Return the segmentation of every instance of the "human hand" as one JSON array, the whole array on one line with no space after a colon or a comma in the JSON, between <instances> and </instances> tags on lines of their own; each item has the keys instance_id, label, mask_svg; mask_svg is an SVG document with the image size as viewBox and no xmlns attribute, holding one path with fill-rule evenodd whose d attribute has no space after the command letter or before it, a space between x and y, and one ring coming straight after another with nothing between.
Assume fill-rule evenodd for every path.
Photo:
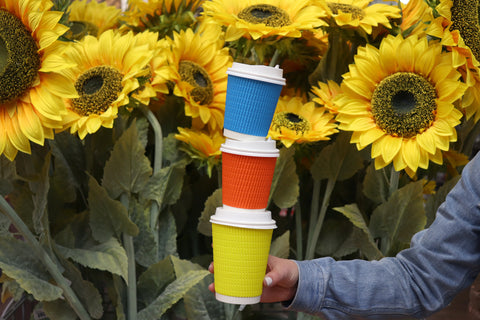
<instances>
[{"instance_id":1,"label":"human hand","mask_svg":"<svg viewBox=\"0 0 480 320\"><path fill-rule=\"evenodd\" d=\"M294 298L297 288L299 274L297 265L294 261L280 258L270 255L268 259L266 274L263 283L264 288L261 297L261 302L269 303L272 302L278 302L290 300ZM214 273L214 267L212 262L208 268L211 273ZM211 292L215 292L214 283L209 285L209 289Z\"/></svg>"}]
</instances>

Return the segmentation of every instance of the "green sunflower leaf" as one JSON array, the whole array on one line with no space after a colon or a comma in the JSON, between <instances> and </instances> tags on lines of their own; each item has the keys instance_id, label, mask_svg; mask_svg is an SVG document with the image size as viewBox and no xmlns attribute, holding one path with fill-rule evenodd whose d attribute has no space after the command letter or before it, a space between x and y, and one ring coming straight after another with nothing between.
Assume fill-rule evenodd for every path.
<instances>
[{"instance_id":1,"label":"green sunflower leaf","mask_svg":"<svg viewBox=\"0 0 480 320\"><path fill-rule=\"evenodd\" d=\"M1 155L0 158L0 195L6 195L10 193L13 189L12 181L16 178L16 169L15 162L9 161L5 156Z\"/></svg>"},{"instance_id":2,"label":"green sunflower leaf","mask_svg":"<svg viewBox=\"0 0 480 320\"><path fill-rule=\"evenodd\" d=\"M150 209L143 206L137 201L130 205L131 209L133 206L132 218L135 224L138 226L139 230L138 235L133 238L133 240L135 251L135 258L136 262L145 267L157 262L157 252L158 250L157 245L153 231L150 225Z\"/></svg>"},{"instance_id":3,"label":"green sunflower leaf","mask_svg":"<svg viewBox=\"0 0 480 320\"><path fill-rule=\"evenodd\" d=\"M223 305L218 302L208 289L208 285L213 281L213 274L208 274L189 290L185 294L183 298L187 319L206 320L215 319L219 319L219 315L223 313ZM176 257L172 256L171 259L177 277L181 277L193 271L202 272L206 270L199 265L187 260L180 259Z\"/></svg>"},{"instance_id":4,"label":"green sunflower leaf","mask_svg":"<svg viewBox=\"0 0 480 320\"><path fill-rule=\"evenodd\" d=\"M377 205L378 205L387 201L389 194L389 186L388 182L386 178L384 169L375 170L374 162L367 167L365 178L363 182L363 192L367 198L371 200Z\"/></svg>"},{"instance_id":5,"label":"green sunflower leaf","mask_svg":"<svg viewBox=\"0 0 480 320\"><path fill-rule=\"evenodd\" d=\"M162 259L169 255L178 255L177 248L177 232L175 219L173 215L170 210L168 210L161 213L159 217L158 223L159 227L158 231L159 237L158 242L158 259Z\"/></svg>"},{"instance_id":6,"label":"green sunflower leaf","mask_svg":"<svg viewBox=\"0 0 480 320\"><path fill-rule=\"evenodd\" d=\"M60 298L63 292L62 289L50 283L51 278L41 261L32 254L32 250L28 243L16 239L11 237L0 236L0 269L9 277L15 280L25 291L33 295L34 298L39 301L52 301Z\"/></svg>"},{"instance_id":7,"label":"green sunflower leaf","mask_svg":"<svg viewBox=\"0 0 480 320\"><path fill-rule=\"evenodd\" d=\"M69 258L86 267L106 271L123 277L126 282L127 280L128 266L126 253L124 249L116 239L113 238L103 243L85 248L69 248L58 245L55 246L61 254L66 258Z\"/></svg>"},{"instance_id":8,"label":"green sunflower leaf","mask_svg":"<svg viewBox=\"0 0 480 320\"><path fill-rule=\"evenodd\" d=\"M125 130L114 146L113 150L110 157L105 166L102 184L108 191L111 197L115 199L119 198L122 193L139 193L144 187L152 173L149 159L145 155L145 149L142 144L136 124L132 123L129 128Z\"/></svg>"},{"instance_id":9,"label":"green sunflower leaf","mask_svg":"<svg viewBox=\"0 0 480 320\"><path fill-rule=\"evenodd\" d=\"M210 274L207 270L192 270L180 276L174 281L166 287L162 294L155 299L152 303L138 313L138 320L154 320L158 319L169 309L182 298L185 294L187 292L200 281Z\"/></svg>"},{"instance_id":10,"label":"green sunflower leaf","mask_svg":"<svg viewBox=\"0 0 480 320\"><path fill-rule=\"evenodd\" d=\"M343 132L338 134L335 142L322 149L322 150L312 165L311 172L314 179L318 180L329 179L337 181L342 181L350 178L360 169L364 167L363 160L360 153L356 149L349 141L351 135Z\"/></svg>"},{"instance_id":11,"label":"green sunflower leaf","mask_svg":"<svg viewBox=\"0 0 480 320\"><path fill-rule=\"evenodd\" d=\"M334 217L325 219L324 223L323 223L321 232L317 243L316 252L319 256L331 256L336 257L337 251L347 239L351 233L354 227L352 223L347 219L343 219L339 218L335 215ZM350 252L351 253L355 252L359 248L357 247Z\"/></svg>"},{"instance_id":12,"label":"green sunflower leaf","mask_svg":"<svg viewBox=\"0 0 480 320\"><path fill-rule=\"evenodd\" d=\"M295 205L299 196L299 178L296 172L296 167L294 159L294 148L282 148L280 151L280 155L277 161L271 187L270 198L279 208L289 208Z\"/></svg>"},{"instance_id":13,"label":"green sunflower leaf","mask_svg":"<svg viewBox=\"0 0 480 320\"><path fill-rule=\"evenodd\" d=\"M42 305L42 309L47 317L50 319L61 320L69 320L78 318L75 311L71 308L67 302L61 299L49 302L44 301L41 305Z\"/></svg>"},{"instance_id":14,"label":"green sunflower leaf","mask_svg":"<svg viewBox=\"0 0 480 320\"><path fill-rule=\"evenodd\" d=\"M113 280L108 289L110 293L113 305L115 309L116 318L114 319L121 320L126 320L127 318L125 314L126 306L123 305L126 301L125 293L127 290L125 283L120 276L113 275L112 280Z\"/></svg>"},{"instance_id":15,"label":"green sunflower leaf","mask_svg":"<svg viewBox=\"0 0 480 320\"><path fill-rule=\"evenodd\" d=\"M289 257L290 249L290 231L286 231L280 236L276 238L275 239L272 243L270 249L270 254L280 258L285 258L285 259Z\"/></svg>"},{"instance_id":16,"label":"green sunflower leaf","mask_svg":"<svg viewBox=\"0 0 480 320\"><path fill-rule=\"evenodd\" d=\"M113 236L119 237L123 233L133 236L137 235L139 231L138 227L129 219L127 209L119 201L111 199L104 188L100 186L94 178L90 176L88 202L90 209L90 226L92 230L93 237L100 242L105 242Z\"/></svg>"},{"instance_id":17,"label":"green sunflower leaf","mask_svg":"<svg viewBox=\"0 0 480 320\"><path fill-rule=\"evenodd\" d=\"M355 252L354 248L358 249L370 259L377 259L383 255L378 249L373 237L365 221L361 212L356 204L351 204L343 207L337 207L333 209L339 212L349 219L349 220L354 226L354 232L352 232L350 237L346 239L344 243L338 248L334 255L344 256L351 253Z\"/></svg>"},{"instance_id":18,"label":"green sunflower leaf","mask_svg":"<svg viewBox=\"0 0 480 320\"><path fill-rule=\"evenodd\" d=\"M86 166L84 148L80 140L75 136L66 132L55 135L55 139L50 141L49 143L52 149L53 161L55 168L51 182L51 188L55 193L64 203L73 202L76 198L76 189L80 188L85 178Z\"/></svg>"},{"instance_id":19,"label":"green sunflower leaf","mask_svg":"<svg viewBox=\"0 0 480 320\"><path fill-rule=\"evenodd\" d=\"M40 172L38 172L39 176L39 179L36 179L29 182L29 186L32 193L32 197L34 206L34 209L32 213L32 219L34 228L37 234L42 234L49 228L48 223L47 205L48 195L49 190L50 186L49 174L51 157L51 153L49 153L45 156L43 165Z\"/></svg>"},{"instance_id":20,"label":"green sunflower leaf","mask_svg":"<svg viewBox=\"0 0 480 320\"><path fill-rule=\"evenodd\" d=\"M175 279L175 274L172 263L170 257L166 257L166 258L150 266L139 276L137 285L138 299L146 305L151 304L164 290L168 284L172 283Z\"/></svg>"},{"instance_id":21,"label":"green sunflower leaf","mask_svg":"<svg viewBox=\"0 0 480 320\"><path fill-rule=\"evenodd\" d=\"M372 214L370 221L369 228L372 234L373 238L381 238L381 250L384 255L393 255L397 252L392 252L392 250L402 248L408 246L413 235L424 228L426 224L426 217L423 196L423 179L416 182L412 182L397 190L393 193L386 203L379 205Z\"/></svg>"},{"instance_id":22,"label":"green sunflower leaf","mask_svg":"<svg viewBox=\"0 0 480 320\"><path fill-rule=\"evenodd\" d=\"M20 183L14 183L14 190L8 195L9 202L15 210L18 215L31 230L33 229L33 219L32 214L34 210L34 205L32 197L32 193L29 188L28 184Z\"/></svg>"},{"instance_id":23,"label":"green sunflower leaf","mask_svg":"<svg viewBox=\"0 0 480 320\"><path fill-rule=\"evenodd\" d=\"M205 203L205 207L201 214L197 228L198 231L203 235L211 237L212 233L211 225L210 221L210 217L215 214L217 207L222 207L222 189L216 189L212 194Z\"/></svg>"},{"instance_id":24,"label":"green sunflower leaf","mask_svg":"<svg viewBox=\"0 0 480 320\"><path fill-rule=\"evenodd\" d=\"M337 250L333 254L333 256L339 258L344 257L357 251L358 250L368 260L378 260L384 257L380 250L379 250L376 243L372 242L371 238L361 229L354 226L352 231L347 238Z\"/></svg>"},{"instance_id":25,"label":"green sunflower leaf","mask_svg":"<svg viewBox=\"0 0 480 320\"><path fill-rule=\"evenodd\" d=\"M97 289L90 281L84 280L80 271L74 264L67 260L63 260L62 264L65 268L64 274L66 278L70 280L72 288L82 303L86 308L91 317L95 319L100 319L103 315L102 297Z\"/></svg>"},{"instance_id":26,"label":"green sunflower leaf","mask_svg":"<svg viewBox=\"0 0 480 320\"><path fill-rule=\"evenodd\" d=\"M141 197L149 200L153 200L157 202L159 206L175 204L180 197L183 185L187 162L182 160L175 163L167 167L162 168L159 172L153 175L144 185L140 193Z\"/></svg>"}]
</instances>

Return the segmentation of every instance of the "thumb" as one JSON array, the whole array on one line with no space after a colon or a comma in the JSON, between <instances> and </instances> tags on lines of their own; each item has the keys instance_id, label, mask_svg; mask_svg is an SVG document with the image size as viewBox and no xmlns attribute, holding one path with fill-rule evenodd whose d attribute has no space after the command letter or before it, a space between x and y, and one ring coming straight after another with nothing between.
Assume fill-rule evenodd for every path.
<instances>
[{"instance_id":1,"label":"thumb","mask_svg":"<svg viewBox=\"0 0 480 320\"><path fill-rule=\"evenodd\" d=\"M279 270L283 269L279 268L274 267L277 265L278 259L277 257L270 256L269 258L267 272L264 278L264 279L263 283L265 287L269 287L277 285L281 280L282 279L282 275Z\"/></svg>"}]
</instances>

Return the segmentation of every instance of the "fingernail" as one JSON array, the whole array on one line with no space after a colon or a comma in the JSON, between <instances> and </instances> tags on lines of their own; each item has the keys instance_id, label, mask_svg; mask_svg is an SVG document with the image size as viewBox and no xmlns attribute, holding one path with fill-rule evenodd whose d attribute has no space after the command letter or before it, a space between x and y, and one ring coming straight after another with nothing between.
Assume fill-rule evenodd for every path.
<instances>
[{"instance_id":1,"label":"fingernail","mask_svg":"<svg viewBox=\"0 0 480 320\"><path fill-rule=\"evenodd\" d=\"M270 277L266 276L264 279L267 286L270 286L271 285L273 281Z\"/></svg>"}]
</instances>

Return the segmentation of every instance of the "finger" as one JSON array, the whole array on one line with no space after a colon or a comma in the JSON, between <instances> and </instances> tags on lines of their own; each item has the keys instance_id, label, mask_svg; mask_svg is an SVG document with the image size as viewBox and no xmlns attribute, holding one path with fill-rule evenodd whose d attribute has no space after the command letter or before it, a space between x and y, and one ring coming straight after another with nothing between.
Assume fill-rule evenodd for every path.
<instances>
[{"instance_id":1,"label":"finger","mask_svg":"<svg viewBox=\"0 0 480 320\"><path fill-rule=\"evenodd\" d=\"M215 293L215 290L214 283L211 283L208 287L209 291L212 291L210 292Z\"/></svg>"},{"instance_id":2,"label":"finger","mask_svg":"<svg viewBox=\"0 0 480 320\"><path fill-rule=\"evenodd\" d=\"M213 262L211 262L208 268L208 270L210 273L214 273L214 267Z\"/></svg>"}]
</instances>

